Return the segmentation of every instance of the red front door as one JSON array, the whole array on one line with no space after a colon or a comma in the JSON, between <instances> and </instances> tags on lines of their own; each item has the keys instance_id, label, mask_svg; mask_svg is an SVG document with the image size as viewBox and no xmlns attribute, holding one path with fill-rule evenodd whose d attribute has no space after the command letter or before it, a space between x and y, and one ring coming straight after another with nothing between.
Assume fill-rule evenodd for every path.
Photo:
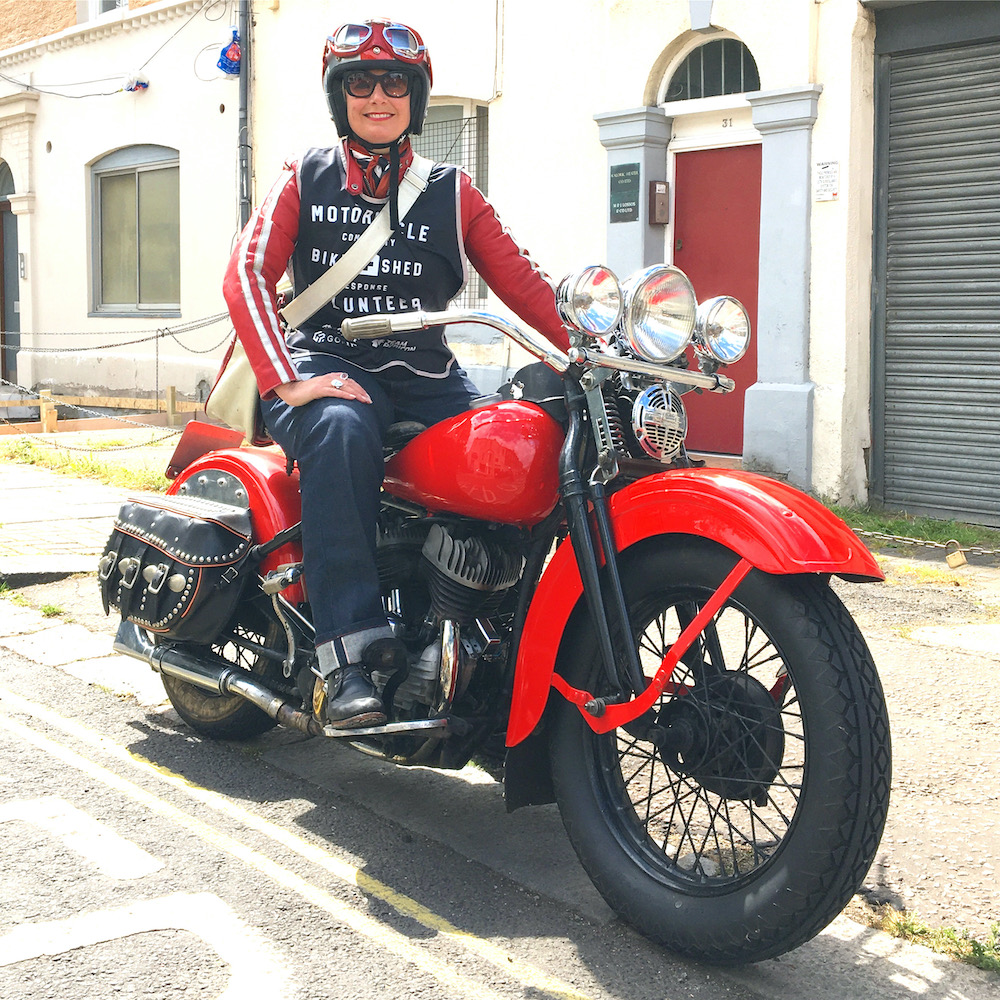
<instances>
[{"instance_id":1,"label":"red front door","mask_svg":"<svg viewBox=\"0 0 1000 1000\"><path fill-rule=\"evenodd\" d=\"M723 293L737 298L749 312L752 332L751 348L740 362L721 370L738 384L735 391L726 395L689 392L683 397L690 421L687 446L690 450L736 455L743 454L744 393L757 378L756 335L760 206L761 148L758 144L680 153L676 154L674 249L673 262L689 276L699 302Z\"/></svg>"}]
</instances>

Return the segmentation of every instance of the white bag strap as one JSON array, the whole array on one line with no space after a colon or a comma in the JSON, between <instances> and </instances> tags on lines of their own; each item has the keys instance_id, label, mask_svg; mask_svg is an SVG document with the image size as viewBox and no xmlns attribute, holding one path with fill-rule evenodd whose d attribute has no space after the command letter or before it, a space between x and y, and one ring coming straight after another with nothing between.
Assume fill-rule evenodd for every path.
<instances>
[{"instance_id":1,"label":"white bag strap","mask_svg":"<svg viewBox=\"0 0 1000 1000\"><path fill-rule=\"evenodd\" d=\"M363 270L390 237L389 208L387 204L351 248L326 271L281 310L280 315L289 326L295 328L309 319ZM403 219L421 193L426 189L434 162L415 153L412 162L400 181L398 201L399 220Z\"/></svg>"}]
</instances>

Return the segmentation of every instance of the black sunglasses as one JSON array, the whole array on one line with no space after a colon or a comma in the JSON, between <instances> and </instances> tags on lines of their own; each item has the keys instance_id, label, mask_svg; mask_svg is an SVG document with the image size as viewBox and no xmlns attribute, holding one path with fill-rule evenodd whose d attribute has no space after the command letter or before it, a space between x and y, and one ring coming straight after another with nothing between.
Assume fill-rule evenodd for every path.
<instances>
[{"instance_id":1,"label":"black sunglasses","mask_svg":"<svg viewBox=\"0 0 1000 1000\"><path fill-rule=\"evenodd\" d=\"M354 71L346 74L344 82L345 92L350 96L357 98L366 98L372 95L376 85L380 86L384 94L391 98L399 98L407 96L411 92L412 79L409 73L389 71L379 76L366 71Z\"/></svg>"}]
</instances>

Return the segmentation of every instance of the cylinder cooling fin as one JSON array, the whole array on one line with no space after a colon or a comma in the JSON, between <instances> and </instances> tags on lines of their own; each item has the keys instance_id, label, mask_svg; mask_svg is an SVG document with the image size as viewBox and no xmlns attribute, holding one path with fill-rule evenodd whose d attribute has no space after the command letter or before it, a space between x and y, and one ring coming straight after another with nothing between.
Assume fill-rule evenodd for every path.
<instances>
[{"instance_id":1,"label":"cylinder cooling fin","mask_svg":"<svg viewBox=\"0 0 1000 1000\"><path fill-rule=\"evenodd\" d=\"M427 525L419 520L414 522L387 526L380 531L377 537L377 565L380 583L383 589L407 585L416 575L422 550L427 534Z\"/></svg>"},{"instance_id":2,"label":"cylinder cooling fin","mask_svg":"<svg viewBox=\"0 0 1000 1000\"><path fill-rule=\"evenodd\" d=\"M510 545L507 540L483 538L480 534L458 539L445 525L433 524L430 529L422 550L434 610L440 617L453 617L459 620L469 620L484 613L496 604L495 595L502 596L520 577L524 561L519 545Z\"/></svg>"}]
</instances>

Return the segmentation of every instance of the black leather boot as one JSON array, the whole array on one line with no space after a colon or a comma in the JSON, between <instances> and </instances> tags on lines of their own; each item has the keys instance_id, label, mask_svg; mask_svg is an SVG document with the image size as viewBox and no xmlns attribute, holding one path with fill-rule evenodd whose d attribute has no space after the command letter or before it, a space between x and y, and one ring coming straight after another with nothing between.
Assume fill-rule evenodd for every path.
<instances>
[{"instance_id":1,"label":"black leather boot","mask_svg":"<svg viewBox=\"0 0 1000 1000\"><path fill-rule=\"evenodd\" d=\"M387 722L383 704L374 686L360 665L349 663L346 667L335 669L326 679L326 698L322 713L325 723L338 729L354 729L381 725Z\"/></svg>"}]
</instances>

